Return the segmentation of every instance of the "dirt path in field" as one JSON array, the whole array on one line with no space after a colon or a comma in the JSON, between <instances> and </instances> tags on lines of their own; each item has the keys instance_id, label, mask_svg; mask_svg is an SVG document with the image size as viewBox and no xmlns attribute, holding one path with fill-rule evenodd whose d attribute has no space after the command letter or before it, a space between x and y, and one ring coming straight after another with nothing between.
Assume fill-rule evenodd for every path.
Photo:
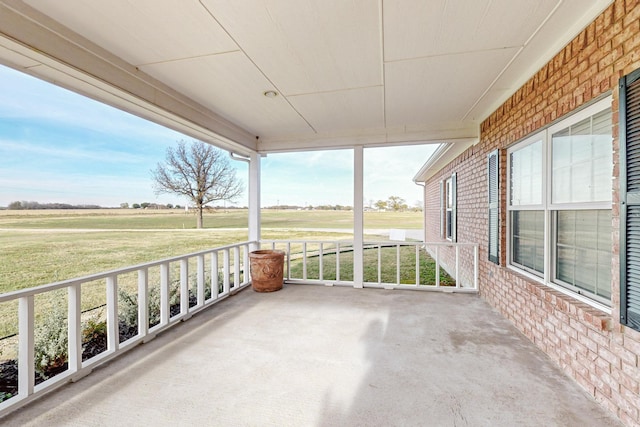
<instances>
[{"instance_id":1,"label":"dirt path in field","mask_svg":"<svg viewBox=\"0 0 640 427\"><path fill-rule=\"evenodd\" d=\"M178 231L199 233L214 232L236 232L246 230L248 228L215 228L193 229L102 229L54 228L0 228L0 232L34 232L47 233L54 232L77 233L114 232L174 232ZM395 230L385 229L365 229L363 234L370 235L389 236L395 233L400 236L404 235L405 239L419 240L423 240L423 231L420 229L399 229ZM289 230L315 232L340 233L352 233L352 229L348 228L313 228L279 227L275 228L265 227L261 229L265 231L284 230Z\"/></svg>"}]
</instances>

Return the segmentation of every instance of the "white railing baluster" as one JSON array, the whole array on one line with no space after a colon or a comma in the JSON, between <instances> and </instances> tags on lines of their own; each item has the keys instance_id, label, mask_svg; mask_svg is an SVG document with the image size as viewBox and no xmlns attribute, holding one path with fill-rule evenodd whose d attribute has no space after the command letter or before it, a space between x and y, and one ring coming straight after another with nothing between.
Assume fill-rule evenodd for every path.
<instances>
[{"instance_id":1,"label":"white railing baluster","mask_svg":"<svg viewBox=\"0 0 640 427\"><path fill-rule=\"evenodd\" d=\"M236 246L233 248L234 252L234 260L233 258L234 266L234 289L236 292L239 288L240 282L240 255L239 248L240 247Z\"/></svg>"},{"instance_id":2,"label":"white railing baluster","mask_svg":"<svg viewBox=\"0 0 640 427\"><path fill-rule=\"evenodd\" d=\"M149 326L149 302L148 279L148 268L141 268L138 272L138 335L142 337L147 337Z\"/></svg>"},{"instance_id":3,"label":"white railing baluster","mask_svg":"<svg viewBox=\"0 0 640 427\"><path fill-rule=\"evenodd\" d=\"M415 278L416 278L415 282L416 286L420 285L420 247L417 245L415 245L415 261L416 265Z\"/></svg>"},{"instance_id":4,"label":"white railing baluster","mask_svg":"<svg viewBox=\"0 0 640 427\"><path fill-rule=\"evenodd\" d=\"M34 346L35 342L34 331L34 295L30 295L19 298L19 338L18 361L18 396L25 397L32 395L34 391L35 378L34 365Z\"/></svg>"},{"instance_id":5,"label":"white railing baluster","mask_svg":"<svg viewBox=\"0 0 640 427\"><path fill-rule=\"evenodd\" d=\"M107 345L108 351L114 352L118 350L119 346L119 335L118 312L117 274L113 274L106 278L107 297Z\"/></svg>"},{"instance_id":6,"label":"white railing baluster","mask_svg":"<svg viewBox=\"0 0 640 427\"><path fill-rule=\"evenodd\" d=\"M170 303L169 299L170 289L170 262L166 262L161 264L160 268L161 276L160 290L161 302L161 307L160 314L161 319L160 324L163 326L168 324L170 317Z\"/></svg>"},{"instance_id":7,"label":"white railing baluster","mask_svg":"<svg viewBox=\"0 0 640 427\"><path fill-rule=\"evenodd\" d=\"M302 250L303 268L303 280L307 280L307 243L303 242Z\"/></svg>"},{"instance_id":8,"label":"white railing baluster","mask_svg":"<svg viewBox=\"0 0 640 427\"><path fill-rule=\"evenodd\" d=\"M197 306L201 306L204 305L205 299L205 261L204 254L202 254L197 256Z\"/></svg>"},{"instance_id":9,"label":"white railing baluster","mask_svg":"<svg viewBox=\"0 0 640 427\"><path fill-rule=\"evenodd\" d=\"M290 242L287 242L286 247L287 268L287 280L290 280L291 276L290 277L291 263L291 246ZM273 247L275 248L275 242Z\"/></svg>"},{"instance_id":10,"label":"white railing baluster","mask_svg":"<svg viewBox=\"0 0 640 427\"><path fill-rule=\"evenodd\" d=\"M381 284L382 282L382 245L378 243L377 248L377 263L378 261L377 269L377 273L378 283Z\"/></svg>"},{"instance_id":11,"label":"white railing baluster","mask_svg":"<svg viewBox=\"0 0 640 427\"><path fill-rule=\"evenodd\" d=\"M184 315L188 312L189 308L189 270L188 259L181 259L180 262L180 314Z\"/></svg>"},{"instance_id":12,"label":"white railing baluster","mask_svg":"<svg viewBox=\"0 0 640 427\"><path fill-rule=\"evenodd\" d=\"M336 281L339 282L340 280L340 242L336 242Z\"/></svg>"},{"instance_id":13,"label":"white railing baluster","mask_svg":"<svg viewBox=\"0 0 640 427\"><path fill-rule=\"evenodd\" d=\"M323 244L324 243L320 242L319 247L319 279L320 281L324 280L323 261Z\"/></svg>"},{"instance_id":14,"label":"white railing baluster","mask_svg":"<svg viewBox=\"0 0 640 427\"><path fill-rule=\"evenodd\" d=\"M223 250L223 278L224 282L223 289L223 294L227 295L230 291L230 254L228 249Z\"/></svg>"},{"instance_id":15,"label":"white railing baluster","mask_svg":"<svg viewBox=\"0 0 640 427\"><path fill-rule=\"evenodd\" d=\"M439 250L440 246L436 246L435 249L435 284L436 288L440 287L440 269Z\"/></svg>"},{"instance_id":16,"label":"white railing baluster","mask_svg":"<svg viewBox=\"0 0 640 427\"><path fill-rule=\"evenodd\" d=\"M220 283L219 280L218 251L216 251L211 254L211 295L212 299L217 300L220 293L219 288Z\"/></svg>"},{"instance_id":17,"label":"white railing baluster","mask_svg":"<svg viewBox=\"0 0 640 427\"><path fill-rule=\"evenodd\" d=\"M460 246L456 245L455 248L455 275L454 279L456 283L456 288L460 288L460 284L459 267L459 257L460 259L459 252Z\"/></svg>"},{"instance_id":18,"label":"white railing baluster","mask_svg":"<svg viewBox=\"0 0 640 427\"><path fill-rule=\"evenodd\" d=\"M81 370L82 366L82 349L81 306L81 283L77 283L68 287L68 367L70 371L77 372Z\"/></svg>"},{"instance_id":19,"label":"white railing baluster","mask_svg":"<svg viewBox=\"0 0 640 427\"><path fill-rule=\"evenodd\" d=\"M250 263L249 258L249 254L250 250L249 245L244 245L243 258L242 273L243 271L243 284L248 284L250 280L249 267Z\"/></svg>"},{"instance_id":20,"label":"white railing baluster","mask_svg":"<svg viewBox=\"0 0 640 427\"><path fill-rule=\"evenodd\" d=\"M400 286L401 280L400 261L400 253L401 245L397 244L399 245L396 245L396 284Z\"/></svg>"},{"instance_id":21,"label":"white railing baluster","mask_svg":"<svg viewBox=\"0 0 640 427\"><path fill-rule=\"evenodd\" d=\"M474 279L473 281L475 290L478 290L478 286L479 266L479 248L478 246L474 246Z\"/></svg>"}]
</instances>

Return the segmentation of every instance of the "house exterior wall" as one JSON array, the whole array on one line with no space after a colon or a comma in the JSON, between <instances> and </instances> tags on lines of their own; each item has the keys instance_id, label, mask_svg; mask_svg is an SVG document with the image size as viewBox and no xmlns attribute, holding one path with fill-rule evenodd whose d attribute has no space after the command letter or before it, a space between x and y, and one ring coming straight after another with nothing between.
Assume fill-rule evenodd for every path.
<instances>
[{"instance_id":1,"label":"house exterior wall","mask_svg":"<svg viewBox=\"0 0 640 427\"><path fill-rule=\"evenodd\" d=\"M640 3L635 0L617 0L481 124L480 141L431 177L425 185L425 241L446 241L440 236L439 209L439 182L457 172L457 236L459 242L474 242L480 245L479 283L481 296L513 322L516 327L539 347L568 375L572 377L591 395L628 425L640 427L640 333L619 324L620 287L619 260L619 205L618 82L619 78L640 67ZM595 99L612 93L613 153L612 208L612 311L606 313L559 291L538 282L507 267L506 247L507 229L506 225L507 147ZM500 265L488 261L488 204L487 155L495 149L500 149Z\"/></svg>"}]
</instances>

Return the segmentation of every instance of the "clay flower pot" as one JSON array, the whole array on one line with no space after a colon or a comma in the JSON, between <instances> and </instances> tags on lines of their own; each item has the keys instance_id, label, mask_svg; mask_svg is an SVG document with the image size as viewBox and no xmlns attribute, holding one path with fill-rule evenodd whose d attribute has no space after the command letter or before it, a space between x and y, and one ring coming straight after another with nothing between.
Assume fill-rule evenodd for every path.
<instances>
[{"instance_id":1,"label":"clay flower pot","mask_svg":"<svg viewBox=\"0 0 640 427\"><path fill-rule=\"evenodd\" d=\"M250 269L252 285L255 292L272 292L282 289L283 283L283 273L285 252L278 250L257 250L249 253L250 263Z\"/></svg>"}]
</instances>

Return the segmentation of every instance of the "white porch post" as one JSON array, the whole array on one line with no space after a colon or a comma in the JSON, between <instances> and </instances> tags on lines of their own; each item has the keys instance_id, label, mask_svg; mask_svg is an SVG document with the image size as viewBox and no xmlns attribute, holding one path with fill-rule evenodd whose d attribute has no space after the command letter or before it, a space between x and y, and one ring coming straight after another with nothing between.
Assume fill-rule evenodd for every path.
<instances>
[{"instance_id":1,"label":"white porch post","mask_svg":"<svg viewBox=\"0 0 640 427\"><path fill-rule=\"evenodd\" d=\"M354 201L353 205L354 211L354 236L353 267L354 265L353 279L355 288L363 288L363 245L364 241L363 236L363 225L364 227L363 214L364 203L363 196L363 146L354 147Z\"/></svg>"},{"instance_id":2,"label":"white porch post","mask_svg":"<svg viewBox=\"0 0 640 427\"><path fill-rule=\"evenodd\" d=\"M249 229L249 241L255 241L259 242L261 237L260 222L260 165L261 157L259 153L254 152L250 155L249 170L249 221L248 227ZM250 249L254 250L258 249L257 244L252 244Z\"/></svg>"}]
</instances>

